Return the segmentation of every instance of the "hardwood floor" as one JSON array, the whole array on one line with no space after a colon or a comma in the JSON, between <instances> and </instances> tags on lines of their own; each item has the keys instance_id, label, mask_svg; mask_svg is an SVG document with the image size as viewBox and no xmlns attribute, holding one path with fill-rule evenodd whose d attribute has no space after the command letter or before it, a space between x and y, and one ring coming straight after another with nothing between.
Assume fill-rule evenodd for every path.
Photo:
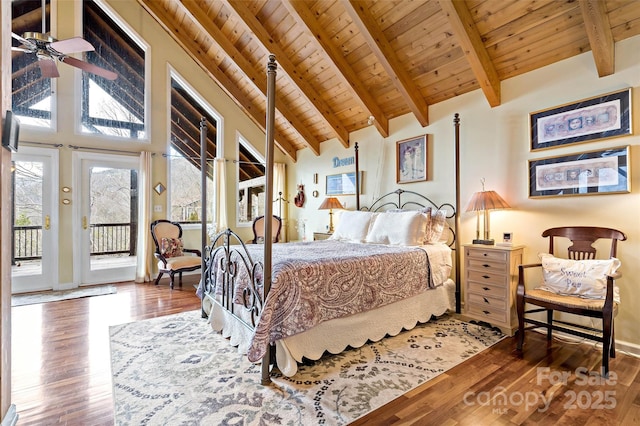
<instances>
[{"instance_id":1,"label":"hardwood floor","mask_svg":"<svg viewBox=\"0 0 640 426\"><path fill-rule=\"evenodd\" d=\"M182 288L169 289L168 279L162 279L160 285L127 283L116 283L117 294L84 298L41 304L12 307L12 403L16 404L19 417L18 425L110 425L114 423L108 328L112 325L192 310L201 308L193 286L199 280L199 275L184 275Z\"/></svg>"},{"instance_id":2,"label":"hardwood floor","mask_svg":"<svg viewBox=\"0 0 640 426\"><path fill-rule=\"evenodd\" d=\"M611 370L618 378L605 383L599 383L599 376L591 376L576 369L583 367L596 371L600 362L599 351L589 343L575 344L554 340L548 347L543 335L527 332L524 356L515 352L515 338L509 338L353 423L359 425L413 424L418 425L484 425L507 424L546 425L552 424L611 425L640 425L640 359L620 353L611 363ZM117 284L117 294L13 308L12 402L16 404L20 416L19 425L113 425L113 409L108 330L110 325L197 309L200 305L192 286L198 276L186 276L182 289L168 290L168 280L162 280L161 285L125 283Z\"/></svg>"}]
</instances>

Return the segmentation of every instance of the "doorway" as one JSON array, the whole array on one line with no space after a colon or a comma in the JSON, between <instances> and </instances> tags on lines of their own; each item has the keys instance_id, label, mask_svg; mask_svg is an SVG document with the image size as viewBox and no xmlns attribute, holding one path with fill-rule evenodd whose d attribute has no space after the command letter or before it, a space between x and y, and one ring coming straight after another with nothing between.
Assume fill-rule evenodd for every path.
<instances>
[{"instance_id":1,"label":"doorway","mask_svg":"<svg viewBox=\"0 0 640 426\"><path fill-rule=\"evenodd\" d=\"M80 261L74 263L74 282L81 286L86 285L135 280L136 249L138 230L138 181L139 163L137 157L106 154L75 152L73 156L73 165L75 186L79 189L79 199L74 209L74 258Z\"/></svg>"},{"instance_id":2,"label":"doorway","mask_svg":"<svg viewBox=\"0 0 640 426\"><path fill-rule=\"evenodd\" d=\"M58 149L21 146L19 152L12 155L12 251L11 259L12 273L12 294L57 289L58 285L58 249L57 245L59 225L58 214Z\"/></svg>"}]
</instances>

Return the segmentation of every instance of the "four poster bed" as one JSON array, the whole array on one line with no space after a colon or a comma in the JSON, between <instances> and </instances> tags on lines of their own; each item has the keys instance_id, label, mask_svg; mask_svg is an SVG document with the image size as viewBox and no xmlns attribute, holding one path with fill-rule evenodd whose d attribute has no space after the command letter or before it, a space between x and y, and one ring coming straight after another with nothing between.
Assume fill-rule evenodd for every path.
<instances>
[{"instance_id":1,"label":"four poster bed","mask_svg":"<svg viewBox=\"0 0 640 426\"><path fill-rule=\"evenodd\" d=\"M262 383L269 383L270 365L273 360L285 376L296 374L298 364L305 359L317 360L326 352L335 353L392 335L447 312L460 309L459 260L451 251L459 249L457 235L459 194L458 181L458 118L456 113L456 206L448 203L438 204L417 192L398 190L384 195L363 209L356 194L357 211L344 211L332 238L322 241L274 244L267 238L263 244L245 245L240 237L230 229L218 233L205 250L203 276L198 292L202 299L202 316L208 316L213 329L219 331L254 363L262 360ZM271 171L273 167L273 90L275 79L275 58L271 55L268 67L268 94L265 216L271 215L273 193ZM355 149L356 178L360 175L357 143ZM270 221L265 221L265 235L271 235ZM270 353L275 347L275 357Z\"/></svg>"}]
</instances>

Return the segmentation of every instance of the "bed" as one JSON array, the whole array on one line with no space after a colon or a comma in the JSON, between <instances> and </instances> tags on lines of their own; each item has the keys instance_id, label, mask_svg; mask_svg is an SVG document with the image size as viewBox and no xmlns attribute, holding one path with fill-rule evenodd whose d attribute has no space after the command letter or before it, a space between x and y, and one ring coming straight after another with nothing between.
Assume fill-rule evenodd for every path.
<instances>
[{"instance_id":1,"label":"bed","mask_svg":"<svg viewBox=\"0 0 640 426\"><path fill-rule=\"evenodd\" d=\"M446 222L456 215L451 204L437 205L427 198L411 191L397 190L382 197L372 205L373 210L343 212L332 238L322 241L272 244L272 282L268 296L264 297L264 245L247 245L230 229L217 235L206 255L206 267L200 291L203 301L203 316L208 316L213 329L221 333L254 363L267 356L269 345L275 345L275 362L284 375L291 376L296 373L298 364L305 359L317 360L326 352L335 353L392 335L455 309L456 283L451 278L453 259L451 246L455 238L455 231Z\"/></svg>"},{"instance_id":2,"label":"bed","mask_svg":"<svg viewBox=\"0 0 640 426\"><path fill-rule=\"evenodd\" d=\"M360 208L360 196L356 193L356 211L342 213L334 235L329 240L303 243L273 243L268 240L262 245L246 245L230 228L213 237L210 246L205 248L205 265L198 293L202 297L202 317L208 317L213 329L220 332L253 362L262 362L262 384L269 383L273 363L286 377L295 375L299 363L305 359L318 360L325 352L338 353L349 347L360 347L370 340L375 341L425 322L450 310L460 311L459 257L451 252L460 250L456 235L459 202L458 167L459 149L458 114L454 119L456 142L456 204L437 204L421 194L400 189L384 195L366 208ZM265 216L271 215L273 186L271 172L273 165L273 121L276 59L271 55L267 69L267 119ZM359 188L358 147L355 143L356 188ZM268 221L265 226L265 235L270 234Z\"/></svg>"}]
</instances>

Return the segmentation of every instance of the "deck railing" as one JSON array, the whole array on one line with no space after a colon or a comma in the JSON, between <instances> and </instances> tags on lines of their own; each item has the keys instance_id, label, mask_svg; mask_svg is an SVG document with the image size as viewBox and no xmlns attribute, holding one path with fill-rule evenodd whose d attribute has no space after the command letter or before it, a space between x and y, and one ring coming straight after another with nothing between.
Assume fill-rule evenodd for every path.
<instances>
[{"instance_id":1,"label":"deck railing","mask_svg":"<svg viewBox=\"0 0 640 426\"><path fill-rule=\"evenodd\" d=\"M132 223L108 223L104 224L90 224L90 231L91 245L90 252L90 256L116 254L127 254L131 256L136 255L136 245L137 239L136 224ZM12 265L20 261L41 259L42 255L42 226L14 226L14 230L13 234L14 240L13 248Z\"/></svg>"}]
</instances>

